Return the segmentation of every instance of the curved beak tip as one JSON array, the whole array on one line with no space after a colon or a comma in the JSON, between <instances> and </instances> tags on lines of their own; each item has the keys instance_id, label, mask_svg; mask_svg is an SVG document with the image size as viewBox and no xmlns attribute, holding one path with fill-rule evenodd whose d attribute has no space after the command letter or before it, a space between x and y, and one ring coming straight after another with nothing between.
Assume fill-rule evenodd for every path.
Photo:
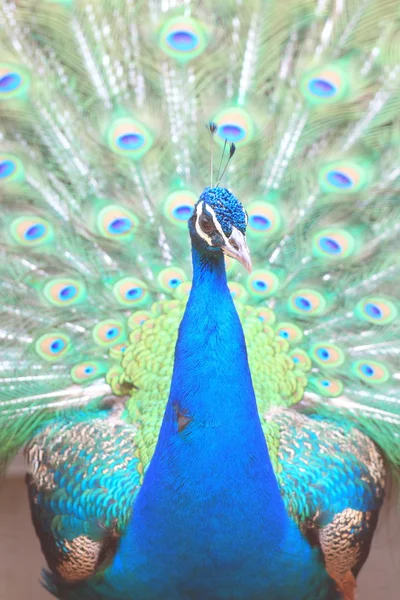
<instances>
[{"instance_id":1,"label":"curved beak tip","mask_svg":"<svg viewBox=\"0 0 400 600\"><path fill-rule=\"evenodd\" d=\"M250 255L248 250L246 247L246 251L242 250L241 252L238 252L235 256L231 255L234 258L250 273L252 272L252 263Z\"/></svg>"},{"instance_id":2,"label":"curved beak tip","mask_svg":"<svg viewBox=\"0 0 400 600\"><path fill-rule=\"evenodd\" d=\"M250 256L249 254L247 260L242 263L243 265L250 274L251 274L252 270L252 262Z\"/></svg>"},{"instance_id":3,"label":"curved beak tip","mask_svg":"<svg viewBox=\"0 0 400 600\"><path fill-rule=\"evenodd\" d=\"M222 248L223 252L227 255L232 257L245 267L245 268L250 274L252 270L252 263L249 250L244 235L234 228L230 237L227 245Z\"/></svg>"}]
</instances>

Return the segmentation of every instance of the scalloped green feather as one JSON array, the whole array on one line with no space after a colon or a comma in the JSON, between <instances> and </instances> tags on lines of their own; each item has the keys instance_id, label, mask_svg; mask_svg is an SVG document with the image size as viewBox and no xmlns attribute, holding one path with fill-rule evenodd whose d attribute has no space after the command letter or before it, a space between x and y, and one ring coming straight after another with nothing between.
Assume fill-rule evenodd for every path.
<instances>
[{"instance_id":1,"label":"scalloped green feather","mask_svg":"<svg viewBox=\"0 0 400 600\"><path fill-rule=\"evenodd\" d=\"M95 343L104 347L110 347L122 342L126 339L126 332L124 323L118 319L106 319L96 324L92 331L92 336Z\"/></svg>"},{"instance_id":2,"label":"scalloped green feather","mask_svg":"<svg viewBox=\"0 0 400 600\"><path fill-rule=\"evenodd\" d=\"M186 298L179 301L165 301L153 306L154 316L147 312L148 318L140 323L134 324L132 315L130 322L132 329L127 347L122 357L122 368L112 366L106 378L112 384L114 392L121 393L121 387L125 382L134 385L128 407L132 418L138 409L143 426L138 433L138 441L144 465L148 464L156 443L158 429L163 415L164 405L159 399L167 397L173 368L173 357L179 323L182 317L186 302ZM236 306L243 325L246 338L250 366L258 403L261 413L272 406L288 406L301 400L307 381L303 368L299 370L289 354L289 343L279 335L279 327L275 328L265 322L265 318L270 311L262 308L258 309L239 302ZM266 317L272 323L272 318Z\"/></svg>"}]
</instances>

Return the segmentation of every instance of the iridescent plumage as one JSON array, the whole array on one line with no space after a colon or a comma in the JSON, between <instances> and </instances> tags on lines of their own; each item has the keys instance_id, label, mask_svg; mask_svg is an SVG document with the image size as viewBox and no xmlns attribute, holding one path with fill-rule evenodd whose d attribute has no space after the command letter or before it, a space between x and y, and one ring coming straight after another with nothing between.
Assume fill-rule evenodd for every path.
<instances>
[{"instance_id":1,"label":"iridescent plumage","mask_svg":"<svg viewBox=\"0 0 400 600\"><path fill-rule=\"evenodd\" d=\"M25 446L32 517L51 572L45 575L46 585L62 600L171 598L260 598L323 600L354 599L356 575L365 561L386 489L386 478L400 467L398 382L399 324L399 235L398 182L399 78L398 5L391 0L332 2L306 0L226 2L40 1L25 0L0 6L0 259L1 336L0 459L3 464ZM217 187L233 144L238 148ZM193 255L193 283L189 248L188 223Z\"/></svg>"}]
</instances>

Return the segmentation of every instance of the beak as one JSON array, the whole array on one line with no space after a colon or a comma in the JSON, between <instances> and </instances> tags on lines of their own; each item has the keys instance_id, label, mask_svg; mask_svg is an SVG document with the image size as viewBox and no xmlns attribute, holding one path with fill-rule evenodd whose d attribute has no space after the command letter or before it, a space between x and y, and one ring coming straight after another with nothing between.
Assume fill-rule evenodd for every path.
<instances>
[{"instance_id":1,"label":"beak","mask_svg":"<svg viewBox=\"0 0 400 600\"><path fill-rule=\"evenodd\" d=\"M250 274L252 268L252 264L249 250L246 241L245 237L237 228L233 227L232 232L230 236L227 241L226 245L221 247L222 251L227 255L235 259L245 267Z\"/></svg>"}]
</instances>

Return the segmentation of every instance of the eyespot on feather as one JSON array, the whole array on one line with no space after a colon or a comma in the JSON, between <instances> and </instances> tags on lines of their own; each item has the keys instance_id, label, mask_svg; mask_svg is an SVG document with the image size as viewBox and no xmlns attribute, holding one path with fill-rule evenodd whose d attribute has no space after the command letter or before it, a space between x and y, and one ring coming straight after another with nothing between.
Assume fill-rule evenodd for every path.
<instances>
[{"instance_id":1,"label":"eyespot on feather","mask_svg":"<svg viewBox=\"0 0 400 600\"><path fill-rule=\"evenodd\" d=\"M35 246L51 242L54 237L54 231L52 225L46 220L33 215L31 216L22 216L13 220L10 225L10 232L14 241L23 246Z\"/></svg>"},{"instance_id":2,"label":"eyespot on feather","mask_svg":"<svg viewBox=\"0 0 400 600\"><path fill-rule=\"evenodd\" d=\"M298 368L306 372L311 370L312 364L311 360L308 354L303 350L299 348L295 348L289 352L289 355L292 359L295 364L296 368Z\"/></svg>"},{"instance_id":3,"label":"eyespot on feather","mask_svg":"<svg viewBox=\"0 0 400 600\"><path fill-rule=\"evenodd\" d=\"M310 383L311 387L315 389L316 392L322 396L327 397L336 397L340 396L343 392L343 384L339 379L328 378L324 378L311 378Z\"/></svg>"},{"instance_id":4,"label":"eyespot on feather","mask_svg":"<svg viewBox=\"0 0 400 600\"><path fill-rule=\"evenodd\" d=\"M93 328L92 335L94 342L99 345L105 347L110 347L122 342L126 339L126 334L125 327L122 321L112 319L108 319L100 322Z\"/></svg>"},{"instance_id":5,"label":"eyespot on feather","mask_svg":"<svg viewBox=\"0 0 400 600\"><path fill-rule=\"evenodd\" d=\"M7 63L0 63L0 102L3 100L14 99L18 97L24 97L30 86L30 78L26 71L20 68L19 66Z\"/></svg>"},{"instance_id":6,"label":"eyespot on feather","mask_svg":"<svg viewBox=\"0 0 400 600\"><path fill-rule=\"evenodd\" d=\"M146 304L150 298L147 286L144 282L136 278L126 277L114 283L113 290L113 294L119 303L124 306L138 306Z\"/></svg>"},{"instance_id":7,"label":"eyespot on feather","mask_svg":"<svg viewBox=\"0 0 400 600\"><path fill-rule=\"evenodd\" d=\"M196 195L192 192L188 190L181 190L169 194L166 199L164 205L164 214L170 222L187 230L187 221L192 215L194 206L197 201Z\"/></svg>"},{"instance_id":8,"label":"eyespot on feather","mask_svg":"<svg viewBox=\"0 0 400 600\"><path fill-rule=\"evenodd\" d=\"M238 264L236 260L231 257L227 255L224 255L224 259L226 272L227 276L230 276L234 272L237 265Z\"/></svg>"},{"instance_id":9,"label":"eyespot on feather","mask_svg":"<svg viewBox=\"0 0 400 600\"><path fill-rule=\"evenodd\" d=\"M134 213L124 207L116 205L108 205L101 210L97 216L96 222L99 233L106 238L118 241L131 241L138 226L138 220Z\"/></svg>"},{"instance_id":10,"label":"eyespot on feather","mask_svg":"<svg viewBox=\"0 0 400 600\"><path fill-rule=\"evenodd\" d=\"M319 291L308 289L300 289L290 295L288 301L288 309L294 314L307 316L318 316L324 313L327 307L327 302L324 296Z\"/></svg>"},{"instance_id":11,"label":"eyespot on feather","mask_svg":"<svg viewBox=\"0 0 400 600\"><path fill-rule=\"evenodd\" d=\"M171 293L175 291L181 283L187 280L187 278L183 270L177 267L167 267L158 274L157 279L159 286L163 292Z\"/></svg>"},{"instance_id":12,"label":"eyespot on feather","mask_svg":"<svg viewBox=\"0 0 400 600\"><path fill-rule=\"evenodd\" d=\"M252 140L254 136L254 123L249 113L244 109L235 106L221 110L212 120L218 124L217 132L215 137L220 145L224 145L225 140L234 144L239 147L246 144Z\"/></svg>"},{"instance_id":13,"label":"eyespot on feather","mask_svg":"<svg viewBox=\"0 0 400 600\"><path fill-rule=\"evenodd\" d=\"M153 137L149 130L140 122L132 118L127 117L125 118L119 118L112 121L106 131L106 139L108 147L116 154L138 160L150 149L153 143Z\"/></svg>"},{"instance_id":14,"label":"eyespot on feather","mask_svg":"<svg viewBox=\"0 0 400 600\"><path fill-rule=\"evenodd\" d=\"M257 309L257 316L259 320L266 324L271 325L275 323L276 319L275 313L271 310L268 308Z\"/></svg>"},{"instance_id":15,"label":"eyespot on feather","mask_svg":"<svg viewBox=\"0 0 400 600\"><path fill-rule=\"evenodd\" d=\"M62 307L66 307L83 302L87 296L87 292L85 284L79 280L66 278L56 278L47 282L43 290L44 298L50 303L55 306Z\"/></svg>"},{"instance_id":16,"label":"eyespot on feather","mask_svg":"<svg viewBox=\"0 0 400 600\"><path fill-rule=\"evenodd\" d=\"M237 282L233 281L228 281L228 287L232 297L235 301L242 303L246 303L248 296L248 294L245 287L241 284Z\"/></svg>"},{"instance_id":17,"label":"eyespot on feather","mask_svg":"<svg viewBox=\"0 0 400 600\"><path fill-rule=\"evenodd\" d=\"M197 57L203 52L207 45L207 36L205 26L197 20L190 17L175 17L167 21L160 30L159 39L159 45L162 51L179 62L185 63Z\"/></svg>"},{"instance_id":18,"label":"eyespot on feather","mask_svg":"<svg viewBox=\"0 0 400 600\"><path fill-rule=\"evenodd\" d=\"M106 381L111 387L114 394L120 395L124 393L122 382L124 378L124 371L121 365L112 365L108 370L106 376Z\"/></svg>"},{"instance_id":19,"label":"eyespot on feather","mask_svg":"<svg viewBox=\"0 0 400 600\"><path fill-rule=\"evenodd\" d=\"M386 366L382 363L377 361L369 360L361 360L355 361L352 365L352 372L359 378L363 381L375 385L386 383L390 377L390 372Z\"/></svg>"},{"instance_id":20,"label":"eyespot on feather","mask_svg":"<svg viewBox=\"0 0 400 600\"><path fill-rule=\"evenodd\" d=\"M123 342L111 347L109 351L109 356L114 360L121 360L127 347L127 343Z\"/></svg>"},{"instance_id":21,"label":"eyespot on feather","mask_svg":"<svg viewBox=\"0 0 400 600\"><path fill-rule=\"evenodd\" d=\"M279 279L276 274L271 271L265 270L257 270L247 277L246 287L247 291L255 298L266 298L276 293L280 283Z\"/></svg>"},{"instance_id":22,"label":"eyespot on feather","mask_svg":"<svg viewBox=\"0 0 400 600\"><path fill-rule=\"evenodd\" d=\"M246 209L248 214L248 220L247 231L250 235L259 236L273 236L281 229L282 223L282 218L278 208L274 205L263 201L252 202Z\"/></svg>"},{"instance_id":23,"label":"eyespot on feather","mask_svg":"<svg viewBox=\"0 0 400 600\"><path fill-rule=\"evenodd\" d=\"M324 166L319 170L318 177L319 184L322 190L327 193L347 194L357 192L368 186L374 176L373 169L373 165L365 159L361 158L357 161L353 160L333 162Z\"/></svg>"},{"instance_id":24,"label":"eyespot on feather","mask_svg":"<svg viewBox=\"0 0 400 600\"><path fill-rule=\"evenodd\" d=\"M314 256L332 260L341 260L349 257L354 254L356 247L356 243L354 237L349 232L344 229L325 229L316 233L313 237L312 248Z\"/></svg>"},{"instance_id":25,"label":"eyespot on feather","mask_svg":"<svg viewBox=\"0 0 400 600\"><path fill-rule=\"evenodd\" d=\"M23 165L20 159L13 155L12 154L0 153L0 184L7 184L11 182L18 182L23 180L25 175Z\"/></svg>"},{"instance_id":26,"label":"eyespot on feather","mask_svg":"<svg viewBox=\"0 0 400 600\"><path fill-rule=\"evenodd\" d=\"M310 352L310 356L315 363L324 368L330 369L339 367L344 364L345 359L345 355L343 351L340 347L335 344L327 342L321 342L313 345Z\"/></svg>"},{"instance_id":27,"label":"eyespot on feather","mask_svg":"<svg viewBox=\"0 0 400 600\"><path fill-rule=\"evenodd\" d=\"M364 321L379 325L386 325L394 321L398 315L398 308L393 302L383 297L370 296L360 300L357 305L355 311L356 316L357 316Z\"/></svg>"},{"instance_id":28,"label":"eyespot on feather","mask_svg":"<svg viewBox=\"0 0 400 600\"><path fill-rule=\"evenodd\" d=\"M173 293L173 297L177 299L187 298L189 296L192 286L192 282L188 281L184 281L177 287Z\"/></svg>"},{"instance_id":29,"label":"eyespot on feather","mask_svg":"<svg viewBox=\"0 0 400 600\"><path fill-rule=\"evenodd\" d=\"M338 62L332 63L313 70L302 77L300 84L300 88L301 92L307 101L314 106L334 103L345 98L351 89L349 76L346 72L343 65Z\"/></svg>"},{"instance_id":30,"label":"eyespot on feather","mask_svg":"<svg viewBox=\"0 0 400 600\"><path fill-rule=\"evenodd\" d=\"M80 384L92 381L97 378L98 378L106 373L108 369L108 364L100 361L87 361L74 366L71 370L71 377L74 383Z\"/></svg>"},{"instance_id":31,"label":"eyespot on feather","mask_svg":"<svg viewBox=\"0 0 400 600\"><path fill-rule=\"evenodd\" d=\"M137 326L141 326L144 322L154 318L154 314L153 316L149 311L142 310L138 310L140 311L136 311L129 317L128 324L129 328L133 329L137 327Z\"/></svg>"},{"instance_id":32,"label":"eyespot on feather","mask_svg":"<svg viewBox=\"0 0 400 600\"><path fill-rule=\"evenodd\" d=\"M35 349L38 355L45 360L50 362L54 362L65 356L70 348L71 340L68 335L58 332L49 332L39 337L35 343Z\"/></svg>"},{"instance_id":33,"label":"eyespot on feather","mask_svg":"<svg viewBox=\"0 0 400 600\"><path fill-rule=\"evenodd\" d=\"M292 323L288 322L282 322L277 324L276 329L278 335L289 342L291 344L300 343L303 337L303 333L301 329L296 325Z\"/></svg>"}]
</instances>

